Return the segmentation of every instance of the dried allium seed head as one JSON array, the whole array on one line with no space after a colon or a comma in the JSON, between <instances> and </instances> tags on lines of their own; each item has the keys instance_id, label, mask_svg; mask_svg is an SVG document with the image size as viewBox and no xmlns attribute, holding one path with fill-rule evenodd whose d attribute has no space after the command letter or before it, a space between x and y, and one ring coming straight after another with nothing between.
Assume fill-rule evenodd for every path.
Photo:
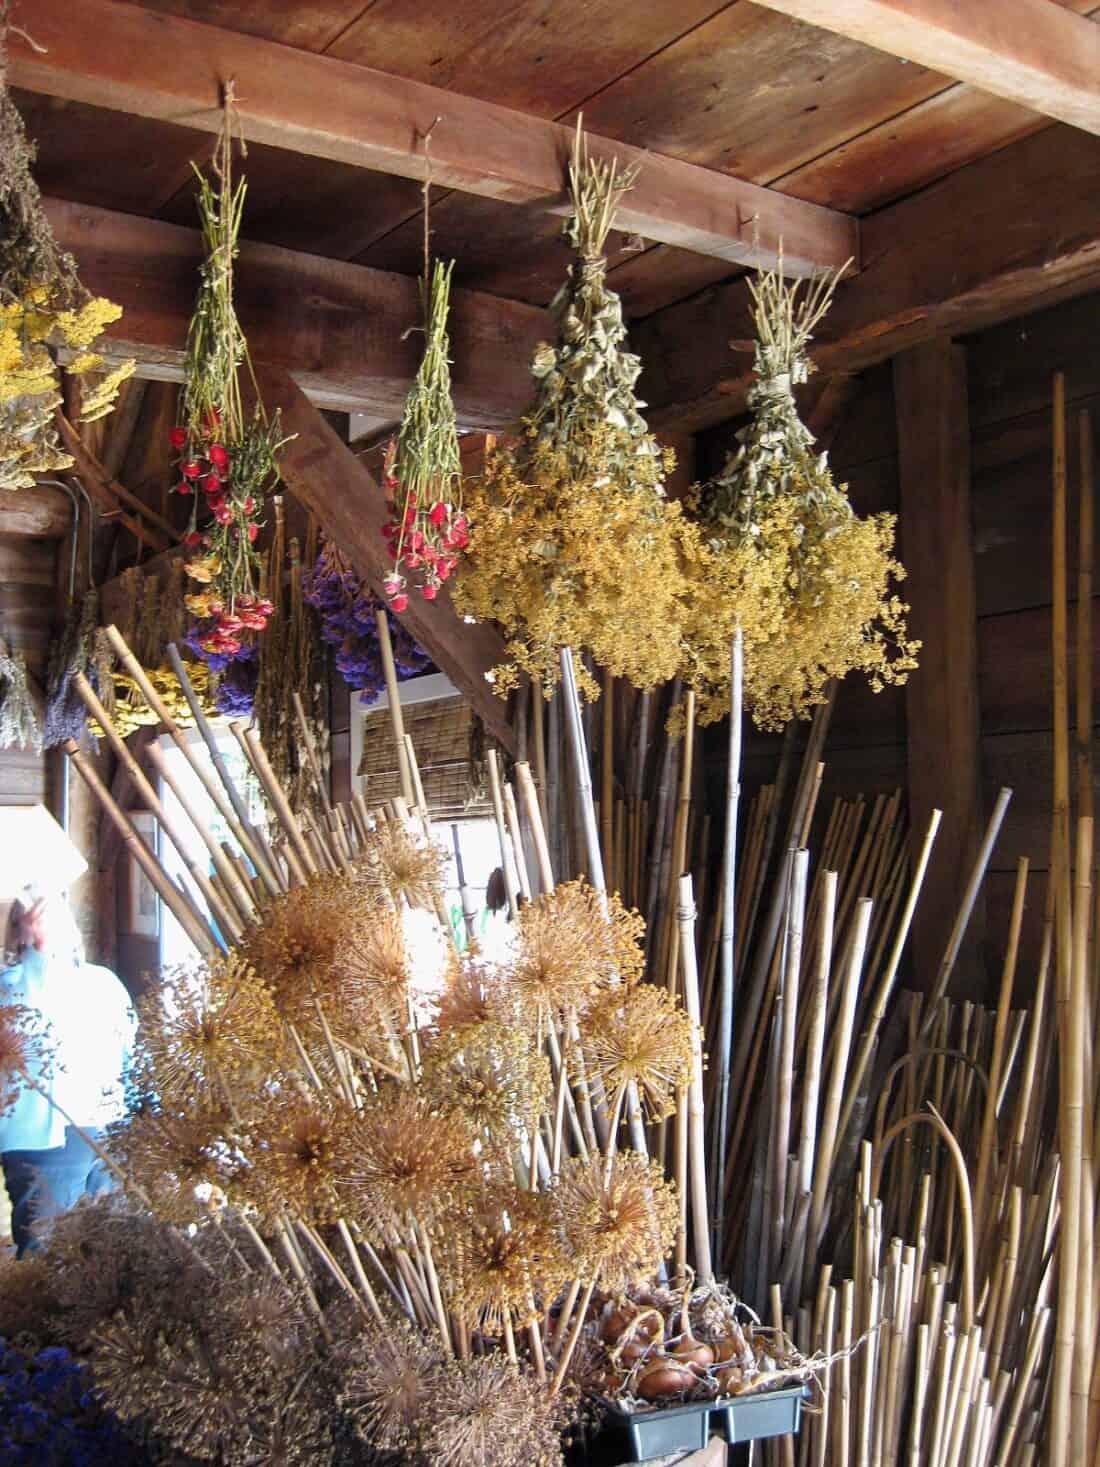
<instances>
[{"instance_id":1,"label":"dried allium seed head","mask_svg":"<svg viewBox=\"0 0 1100 1467\"><path fill-rule=\"evenodd\" d=\"M585 1044L590 1078L601 1080L613 1107L632 1081L652 1119L659 1120L674 1112L678 1090L690 1079L692 1056L692 1024L687 1014L663 987L640 983L628 989L608 992L586 1015Z\"/></svg>"},{"instance_id":2,"label":"dried allium seed head","mask_svg":"<svg viewBox=\"0 0 1100 1467\"><path fill-rule=\"evenodd\" d=\"M358 1044L361 1035L377 1031L379 1027L405 1029L410 977L409 957L399 912L386 909L374 909L369 922L361 922L347 934L340 958L339 992L332 1013L333 1023L349 1041Z\"/></svg>"},{"instance_id":3,"label":"dried allium seed head","mask_svg":"<svg viewBox=\"0 0 1100 1467\"><path fill-rule=\"evenodd\" d=\"M469 954L456 955L452 951L449 955L444 989L440 997L436 1025L441 1040L446 1047L458 1047L480 1026L496 1022L508 1022L514 1018L514 1007L509 998L502 975L499 970Z\"/></svg>"},{"instance_id":4,"label":"dried allium seed head","mask_svg":"<svg viewBox=\"0 0 1100 1467\"><path fill-rule=\"evenodd\" d=\"M150 1106L109 1128L107 1151L122 1171L145 1190L159 1217L185 1226L206 1217L232 1185L237 1156L231 1121L226 1111L197 1108L189 1112L166 1113Z\"/></svg>"},{"instance_id":5,"label":"dried allium seed head","mask_svg":"<svg viewBox=\"0 0 1100 1467\"><path fill-rule=\"evenodd\" d=\"M421 837L397 819L379 823L371 833L356 868L365 875L368 882L383 887L394 903L400 905L403 899L411 907L434 911L444 891L445 854L438 845Z\"/></svg>"},{"instance_id":6,"label":"dried allium seed head","mask_svg":"<svg viewBox=\"0 0 1100 1467\"><path fill-rule=\"evenodd\" d=\"M368 1325L349 1346L341 1403L364 1441L373 1448L387 1452L406 1452L415 1447L426 1423L423 1402L433 1375L443 1360L438 1340L420 1332L402 1320L385 1326Z\"/></svg>"},{"instance_id":7,"label":"dried allium seed head","mask_svg":"<svg viewBox=\"0 0 1100 1467\"><path fill-rule=\"evenodd\" d=\"M635 919L616 905L604 916L601 895L583 881L565 882L525 906L518 919L518 951L513 967L513 979L519 997L541 1010L557 1012L571 1008L583 1013L601 991L615 981L624 958L634 965L631 955Z\"/></svg>"},{"instance_id":8,"label":"dried allium seed head","mask_svg":"<svg viewBox=\"0 0 1100 1467\"><path fill-rule=\"evenodd\" d=\"M528 1133L537 1118L549 1105L552 1084L547 1059L537 1052L529 1037L519 1028L491 1021L475 1028L443 1036L424 1048L423 1091L440 1111L462 1115L483 1142L493 1149L510 1148ZM462 1044L451 1042L460 1037Z\"/></svg>"},{"instance_id":9,"label":"dried allium seed head","mask_svg":"<svg viewBox=\"0 0 1100 1467\"><path fill-rule=\"evenodd\" d=\"M484 1189L472 1203L469 1212L443 1233L439 1263L441 1282L453 1308L492 1336L501 1334L505 1317L525 1319L535 1310L537 1300L550 1300L570 1277L570 1265L562 1250L549 1194L519 1191L514 1185L500 1184Z\"/></svg>"},{"instance_id":10,"label":"dried allium seed head","mask_svg":"<svg viewBox=\"0 0 1100 1467\"><path fill-rule=\"evenodd\" d=\"M430 1423L423 1437L424 1456L435 1467L558 1467L562 1460L557 1404L545 1389L508 1362L503 1355L495 1353L465 1361L455 1361L436 1373L424 1404L424 1420Z\"/></svg>"},{"instance_id":11,"label":"dried allium seed head","mask_svg":"<svg viewBox=\"0 0 1100 1467\"><path fill-rule=\"evenodd\" d=\"M328 1011L334 990L339 991L347 938L373 916L373 906L366 898L361 884L340 876L322 876L273 898L262 912L260 922L246 933L240 953L271 990L276 1008L286 1021L307 1030L317 1024L316 1004L319 1000Z\"/></svg>"},{"instance_id":12,"label":"dried allium seed head","mask_svg":"<svg viewBox=\"0 0 1100 1467\"><path fill-rule=\"evenodd\" d=\"M355 1153L354 1131L355 1117L350 1107L329 1093L304 1094L290 1087L271 1095L264 1112L258 1116L243 1147L245 1163L234 1182L235 1191L269 1218L288 1212L311 1222L328 1222L340 1213L336 1189Z\"/></svg>"},{"instance_id":13,"label":"dried allium seed head","mask_svg":"<svg viewBox=\"0 0 1100 1467\"><path fill-rule=\"evenodd\" d=\"M564 1164L555 1195L560 1229L565 1247L580 1276L598 1276L604 1287L613 1292L623 1291L637 1280L653 1274L673 1243L679 1220L679 1205L674 1187L665 1180L659 1165L632 1151L616 1156L609 1179L605 1181L606 1164L600 1156L570 1159Z\"/></svg>"},{"instance_id":14,"label":"dried allium seed head","mask_svg":"<svg viewBox=\"0 0 1100 1467\"><path fill-rule=\"evenodd\" d=\"M412 1215L426 1227L445 1212L473 1174L475 1162L472 1133L463 1119L455 1113L445 1114L433 1109L426 1097L404 1086L387 1083L355 1117L338 1183L340 1195L350 1214L358 1218L375 1237Z\"/></svg>"},{"instance_id":15,"label":"dried allium seed head","mask_svg":"<svg viewBox=\"0 0 1100 1467\"><path fill-rule=\"evenodd\" d=\"M14 1104L23 1084L23 1075L36 1047L29 1028L30 1018L29 1011L18 1005L0 1006L0 1115Z\"/></svg>"},{"instance_id":16,"label":"dried allium seed head","mask_svg":"<svg viewBox=\"0 0 1100 1467\"><path fill-rule=\"evenodd\" d=\"M249 964L235 953L201 967L181 966L164 971L155 992L140 1004L142 1060L146 1062L148 1081L164 1104L219 1106L232 1102L239 1087L250 1088L276 1061L283 1029L270 992Z\"/></svg>"}]
</instances>

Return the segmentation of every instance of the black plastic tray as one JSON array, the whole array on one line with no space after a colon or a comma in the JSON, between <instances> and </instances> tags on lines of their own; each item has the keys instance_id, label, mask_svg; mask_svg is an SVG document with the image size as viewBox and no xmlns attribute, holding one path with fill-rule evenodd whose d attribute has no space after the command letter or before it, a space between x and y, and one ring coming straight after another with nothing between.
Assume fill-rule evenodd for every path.
<instances>
[{"instance_id":1,"label":"black plastic tray","mask_svg":"<svg viewBox=\"0 0 1100 1467\"><path fill-rule=\"evenodd\" d=\"M690 1403L681 1407L660 1408L632 1413L613 1407L610 1416L628 1440L632 1461L641 1462L660 1456L703 1449L715 1430L731 1445L796 1433L800 1425L802 1405L807 1393L802 1385L752 1392L712 1402Z\"/></svg>"}]
</instances>

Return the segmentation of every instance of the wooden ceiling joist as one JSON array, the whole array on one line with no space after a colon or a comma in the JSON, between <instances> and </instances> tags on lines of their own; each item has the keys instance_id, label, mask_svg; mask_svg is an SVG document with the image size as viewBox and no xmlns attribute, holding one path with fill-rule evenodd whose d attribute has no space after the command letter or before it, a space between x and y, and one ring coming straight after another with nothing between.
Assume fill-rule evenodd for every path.
<instances>
[{"instance_id":1,"label":"wooden ceiling joist","mask_svg":"<svg viewBox=\"0 0 1100 1467\"><path fill-rule=\"evenodd\" d=\"M381 530L389 515L383 489L364 464L347 447L282 368L258 368L257 383L266 408L281 411L283 429L290 437L280 454L280 475L297 500L315 514L320 524L379 596L392 564ZM493 626L464 622L456 613L445 585L434 602L427 602L414 592L401 619L431 656L434 663L466 697L490 734L508 750L514 749L514 735L509 722L507 701L494 693L486 674L505 659L504 644Z\"/></svg>"},{"instance_id":2,"label":"wooden ceiling joist","mask_svg":"<svg viewBox=\"0 0 1100 1467\"><path fill-rule=\"evenodd\" d=\"M379 172L420 179L424 172L423 136L432 125L431 164L434 183L487 198L567 213L563 183L572 130L552 121L340 60L112 0L15 0L9 37L10 84L44 94L209 132L219 129L223 86L232 79L242 131L246 139ZM773 265L781 252L789 275L859 263L859 224L851 217L694 164L599 137L588 138L592 153L643 165L638 182L617 217L621 230L743 266Z\"/></svg>"},{"instance_id":3,"label":"wooden ceiling joist","mask_svg":"<svg viewBox=\"0 0 1100 1467\"><path fill-rule=\"evenodd\" d=\"M1095 134L1100 134L1100 26L1051 0L871 0L755 0L759 4L967 83L1001 98Z\"/></svg>"},{"instance_id":4,"label":"wooden ceiling joist","mask_svg":"<svg viewBox=\"0 0 1100 1467\"><path fill-rule=\"evenodd\" d=\"M934 337L963 335L1100 287L1100 139L1068 128L1052 127L956 172L918 193L863 220L864 269L858 278L839 284L832 309L816 335L810 354L823 373L859 371ZM714 288L644 319L632 329L631 344L646 365L640 384L654 427L694 432L742 412L753 362L743 344L753 338L748 289L741 281Z\"/></svg>"},{"instance_id":5,"label":"wooden ceiling joist","mask_svg":"<svg viewBox=\"0 0 1100 1467\"><path fill-rule=\"evenodd\" d=\"M315 403L327 409L364 412L389 423L398 419L422 349L422 336L408 330L422 318L417 282L410 277L308 255L273 246L243 242L236 272L236 303L255 360L287 368ZM202 251L198 231L89 206L50 200L46 209L61 245L79 259L84 284L124 306L124 316L107 332L114 354L137 356L143 376L181 378L187 331L196 291ZM453 290L450 326L456 408L464 428L500 429L516 423L530 397L529 361L537 343L555 332L551 318L538 308L464 289Z\"/></svg>"}]
</instances>

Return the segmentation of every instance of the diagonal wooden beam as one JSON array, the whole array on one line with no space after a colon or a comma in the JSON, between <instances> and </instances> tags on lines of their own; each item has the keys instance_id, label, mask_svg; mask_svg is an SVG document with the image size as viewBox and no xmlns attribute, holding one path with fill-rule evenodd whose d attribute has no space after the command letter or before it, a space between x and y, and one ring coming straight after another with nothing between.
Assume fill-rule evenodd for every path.
<instances>
[{"instance_id":1,"label":"diagonal wooden beam","mask_svg":"<svg viewBox=\"0 0 1100 1467\"><path fill-rule=\"evenodd\" d=\"M257 369L257 385L268 411L280 410L283 430L292 436L280 454L281 477L297 499L316 515L322 526L379 595L391 564L381 530L389 515L383 489L361 461L345 445L284 369L270 367ZM507 702L495 694L485 675L506 658L503 643L493 626L467 623L457 615L445 586L436 601L428 604L414 592L402 620L451 682L463 692L494 738L512 752L515 739L509 722Z\"/></svg>"},{"instance_id":2,"label":"diagonal wooden beam","mask_svg":"<svg viewBox=\"0 0 1100 1467\"><path fill-rule=\"evenodd\" d=\"M840 284L830 313L816 335L811 354L822 373L856 372L937 336L960 336L1100 287L1100 138L1055 125L954 173L918 193L863 220L864 269L856 279ZM646 365L639 385L655 426L693 432L743 412L753 359L742 346L753 334L748 290L742 281L711 289L651 316L632 327L631 345Z\"/></svg>"},{"instance_id":3,"label":"diagonal wooden beam","mask_svg":"<svg viewBox=\"0 0 1100 1467\"><path fill-rule=\"evenodd\" d=\"M423 135L436 119L430 154L435 183L504 202L542 206L550 213L565 214L564 171L572 130L554 122L343 61L113 0L15 0L8 38L9 84L58 97L207 131L220 128L223 84L233 80L242 133L252 141L375 171L420 179L424 172ZM743 265L772 264L781 250L790 275L859 261L858 223L844 215L687 162L592 136L592 152L645 166L619 217L620 227L651 239Z\"/></svg>"},{"instance_id":4,"label":"diagonal wooden beam","mask_svg":"<svg viewBox=\"0 0 1100 1467\"><path fill-rule=\"evenodd\" d=\"M1049 0L845 0L755 0L760 5L919 64L1024 107L1095 134L1100 133L1100 26Z\"/></svg>"},{"instance_id":5,"label":"diagonal wooden beam","mask_svg":"<svg viewBox=\"0 0 1100 1467\"><path fill-rule=\"evenodd\" d=\"M411 277L325 259L273 246L243 242L234 281L236 304L255 359L286 368L320 407L366 412L386 422L398 419L421 352L421 335L408 330L422 319L418 283ZM107 331L115 356L136 355L143 376L181 378L187 330L196 292L202 249L198 231L93 207L48 199L47 214L61 244L79 260L83 283L123 306L124 317ZM544 310L474 291L459 289L452 292L451 337L455 402L461 423L467 428L500 429L515 424L530 399L529 361L538 342L555 333L554 322Z\"/></svg>"}]
</instances>

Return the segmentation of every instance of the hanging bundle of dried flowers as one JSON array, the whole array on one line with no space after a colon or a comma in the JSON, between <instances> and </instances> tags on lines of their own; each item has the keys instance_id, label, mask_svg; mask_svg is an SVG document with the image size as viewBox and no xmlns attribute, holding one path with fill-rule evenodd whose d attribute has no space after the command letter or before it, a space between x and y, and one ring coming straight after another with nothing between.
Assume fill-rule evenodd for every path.
<instances>
[{"instance_id":1,"label":"hanging bundle of dried flowers","mask_svg":"<svg viewBox=\"0 0 1100 1467\"><path fill-rule=\"evenodd\" d=\"M303 597L321 616L323 641L335 649L334 662L345 684L360 692L360 702L368 706L376 701L385 687L385 676L377 632L377 610L382 603L330 538L324 537L319 551L303 581ZM431 658L392 612L387 612L390 634L398 680L416 675L429 667Z\"/></svg>"},{"instance_id":2,"label":"hanging bundle of dried flowers","mask_svg":"<svg viewBox=\"0 0 1100 1467\"><path fill-rule=\"evenodd\" d=\"M663 480L672 462L648 431L635 390L641 361L625 349L626 332L620 299L607 285L605 247L617 207L635 178L612 163L589 159L579 126L569 177L573 211L565 232L578 257L551 308L561 330L558 344L539 347L532 366L537 392L518 446L489 454L483 478L467 487L472 539L456 583L456 605L477 620L497 620L505 630L511 663L497 670L495 685L501 693L515 686L520 670L539 677L547 694L557 684L560 646L587 650L600 666L644 689L671 678L679 665L686 584L683 564L696 550L696 531L664 497ZM597 696L598 688L578 658L578 678L587 697Z\"/></svg>"},{"instance_id":3,"label":"hanging bundle of dried flowers","mask_svg":"<svg viewBox=\"0 0 1100 1467\"><path fill-rule=\"evenodd\" d=\"M190 727L194 718L179 682L166 657L166 647L170 642L195 651L191 637L184 638L184 566L174 557L161 576L145 575L139 566L128 568L120 578L125 592L124 609L118 620L122 635L143 666L156 691L180 727ZM102 629L95 636L92 664L97 692L122 737L158 722L157 715L150 709L134 679L121 667ZM217 678L224 668L215 657L189 663L188 676L208 718L220 712L216 702ZM102 737L102 731L93 719L86 724L95 737Z\"/></svg>"},{"instance_id":4,"label":"hanging bundle of dried flowers","mask_svg":"<svg viewBox=\"0 0 1100 1467\"><path fill-rule=\"evenodd\" d=\"M193 553L187 571L199 588L187 597L187 606L199 623L196 642L202 653L235 658L266 625L274 607L258 589L260 560L255 548L265 496L278 481L279 419L268 417L258 397L250 415L242 405L240 369L252 372L247 345L234 305L234 270L246 188L245 180L233 176L232 97L227 93L224 121L213 160L213 181L196 168L199 186L198 203L205 252L199 290L189 329L181 423L169 433L180 477L175 492L192 498L191 521L185 542Z\"/></svg>"},{"instance_id":5,"label":"hanging bundle of dried flowers","mask_svg":"<svg viewBox=\"0 0 1100 1467\"><path fill-rule=\"evenodd\" d=\"M68 351L67 372L87 379L80 418L91 423L112 411L119 387L134 372L135 362L125 360L101 375L105 359L91 349L107 325L121 317L121 308L103 298L93 298L79 281L75 260L60 249L44 211L41 196L31 172L35 152L7 88L7 5L0 12L0 490L32 486L36 475L67 469L74 462L59 443L53 414L62 401L58 352Z\"/></svg>"},{"instance_id":6,"label":"hanging bundle of dried flowers","mask_svg":"<svg viewBox=\"0 0 1100 1467\"><path fill-rule=\"evenodd\" d=\"M884 513L861 520L854 512L843 487L835 483L825 454L814 454L812 436L798 415L793 389L813 370L806 351L813 331L828 309L836 277L819 279L804 293L778 271L764 273L750 283L756 327L755 382L749 394L751 420L720 474L698 493L701 524L718 555L733 554L734 584L729 605L741 618L745 639L745 699L760 727L778 728L793 717L803 717L823 699L826 683L855 669L864 673L877 691L885 684L904 682L920 645L906 635L905 606L891 588L905 573L893 555L895 518ZM729 628L722 623L720 644L687 672L701 694L703 720L720 716L727 710Z\"/></svg>"},{"instance_id":7,"label":"hanging bundle of dried flowers","mask_svg":"<svg viewBox=\"0 0 1100 1467\"><path fill-rule=\"evenodd\" d=\"M455 413L451 392L447 324L453 263L437 261L421 282L425 305L425 347L416 379L408 396L396 445L390 444L384 470L384 484L392 503L392 517L383 529L395 561L384 587L390 608L397 613L407 608L410 577L425 600L435 600L441 584L449 578L469 540L467 519L462 509L462 470Z\"/></svg>"},{"instance_id":8,"label":"hanging bundle of dried flowers","mask_svg":"<svg viewBox=\"0 0 1100 1467\"><path fill-rule=\"evenodd\" d=\"M41 752L43 745L42 728L31 697L26 666L21 653L10 650L0 639L0 749L19 748Z\"/></svg>"}]
</instances>

